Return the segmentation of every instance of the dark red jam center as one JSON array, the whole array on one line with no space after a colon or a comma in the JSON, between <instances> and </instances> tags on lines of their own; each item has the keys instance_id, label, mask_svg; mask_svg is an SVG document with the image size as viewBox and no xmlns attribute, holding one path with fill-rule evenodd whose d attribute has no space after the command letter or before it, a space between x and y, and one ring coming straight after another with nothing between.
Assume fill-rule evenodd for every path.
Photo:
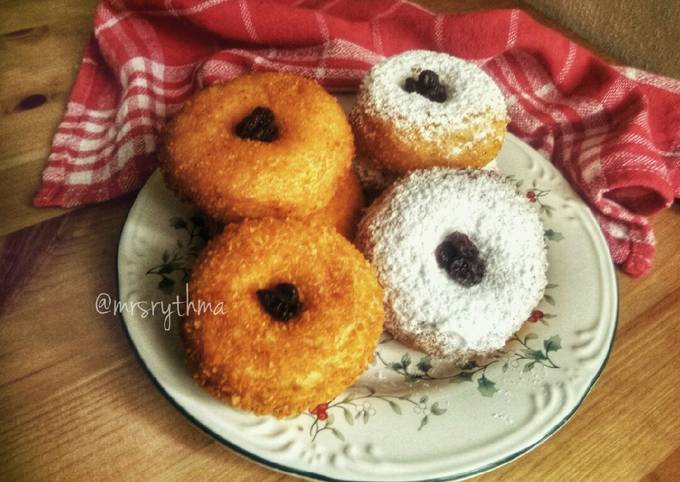
<instances>
[{"instance_id":1,"label":"dark red jam center","mask_svg":"<svg viewBox=\"0 0 680 482\"><path fill-rule=\"evenodd\" d=\"M247 116L236 125L234 130L237 136L243 139L248 139L263 142L272 142L278 138L278 130L274 121L274 114L270 108L258 106Z\"/></svg>"},{"instance_id":2,"label":"dark red jam center","mask_svg":"<svg viewBox=\"0 0 680 482\"><path fill-rule=\"evenodd\" d=\"M261 289L256 292L259 301L264 310L274 319L278 321L287 321L298 315L301 310L301 303L296 286L290 283L280 283L269 289Z\"/></svg>"},{"instance_id":3,"label":"dark red jam center","mask_svg":"<svg viewBox=\"0 0 680 482\"><path fill-rule=\"evenodd\" d=\"M404 88L408 93L415 92L425 97L434 102L443 103L447 98L447 94L446 87L440 83L439 77L433 70L422 70L419 75L418 78L410 77L405 80Z\"/></svg>"},{"instance_id":4,"label":"dark red jam center","mask_svg":"<svg viewBox=\"0 0 680 482\"><path fill-rule=\"evenodd\" d=\"M457 231L448 235L444 241L436 248L435 255L438 265L448 273L449 277L464 287L470 287L480 283L484 276L486 268L486 264L484 260L480 258L478 248L470 239L467 235Z\"/></svg>"}]
</instances>

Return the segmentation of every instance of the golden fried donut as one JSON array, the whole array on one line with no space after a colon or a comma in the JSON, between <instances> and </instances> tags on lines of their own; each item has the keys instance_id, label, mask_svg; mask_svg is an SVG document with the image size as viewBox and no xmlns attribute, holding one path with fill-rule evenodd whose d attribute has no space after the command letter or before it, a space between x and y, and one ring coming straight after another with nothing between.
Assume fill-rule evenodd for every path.
<instances>
[{"instance_id":1,"label":"golden fried donut","mask_svg":"<svg viewBox=\"0 0 680 482\"><path fill-rule=\"evenodd\" d=\"M313 80L285 73L256 73L239 77L227 83L214 85L199 92L186 102L181 111L167 127L161 155L161 169L169 186L182 198L192 201L207 214L224 222L261 217L304 217L328 204L336 189L339 178L349 169L354 150L351 129L338 102Z\"/></svg>"},{"instance_id":2,"label":"golden fried donut","mask_svg":"<svg viewBox=\"0 0 680 482\"><path fill-rule=\"evenodd\" d=\"M188 364L196 381L216 397L231 402L234 406L261 414L272 414L278 417L294 415L332 399L354 382L371 361L383 324L383 293L372 268L352 244L328 226L311 226L305 221L264 218L226 226L224 232L211 240L196 262L190 285L190 297L193 302L223 303L222 312L190 313L181 326ZM280 285L295 285L297 305L287 304L288 310L282 312L281 304L265 304L263 294L278 295Z\"/></svg>"},{"instance_id":3,"label":"golden fried donut","mask_svg":"<svg viewBox=\"0 0 680 482\"><path fill-rule=\"evenodd\" d=\"M391 57L373 67L363 80L358 93L357 101L350 118L361 157L375 159L387 173L404 174L414 169L438 166L447 167L483 167L498 154L506 132L507 112L501 91L491 78L475 65L446 54L420 50L413 50Z\"/></svg>"},{"instance_id":4,"label":"golden fried donut","mask_svg":"<svg viewBox=\"0 0 680 482\"><path fill-rule=\"evenodd\" d=\"M310 221L333 226L337 231L348 239L352 240L365 203L364 195L362 189L361 184L354 170L350 169L340 180L337 188L335 194L327 206L312 214L309 219Z\"/></svg>"}]
</instances>

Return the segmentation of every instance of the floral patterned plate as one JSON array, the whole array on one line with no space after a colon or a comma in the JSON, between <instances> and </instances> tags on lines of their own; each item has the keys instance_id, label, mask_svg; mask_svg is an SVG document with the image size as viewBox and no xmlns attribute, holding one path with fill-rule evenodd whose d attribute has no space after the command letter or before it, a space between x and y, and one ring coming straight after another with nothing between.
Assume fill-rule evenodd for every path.
<instances>
[{"instance_id":1,"label":"floral patterned plate","mask_svg":"<svg viewBox=\"0 0 680 482\"><path fill-rule=\"evenodd\" d=\"M617 317L617 290L614 270L605 241L592 214L548 160L510 134L497 160L499 168L540 207L549 249L549 286L542 302L499 357L458 369L408 349L385 334L376 350L375 360L365 374L345 393L292 419L278 420L237 410L216 400L194 384L184 364L177 327L178 304L169 316L168 303L183 299L192 262L208 235L204 220L191 205L179 202L166 188L158 172L151 177L131 209L120 240L118 262L120 301L128 304L122 315L130 340L141 361L162 392L187 418L226 446L266 466L303 477L322 480L413 481L461 479L488 471L515 459L545 441L571 417L595 383L605 365L615 333ZM167 311L153 310L152 303L163 301Z\"/></svg>"}]
</instances>

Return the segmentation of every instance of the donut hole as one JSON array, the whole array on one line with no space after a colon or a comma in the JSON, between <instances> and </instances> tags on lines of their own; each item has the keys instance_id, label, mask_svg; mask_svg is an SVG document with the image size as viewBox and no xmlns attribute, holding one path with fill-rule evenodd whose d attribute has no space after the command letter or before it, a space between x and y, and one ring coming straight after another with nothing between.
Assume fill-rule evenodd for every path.
<instances>
[{"instance_id":1,"label":"donut hole","mask_svg":"<svg viewBox=\"0 0 680 482\"><path fill-rule=\"evenodd\" d=\"M465 234L459 231L454 231L446 236L446 238L439 244L435 250L435 256L438 266L446 271L450 278L462 286L467 288L481 283L486 271L486 261L480 257L479 249L473 241Z\"/></svg>"},{"instance_id":2,"label":"donut hole","mask_svg":"<svg viewBox=\"0 0 680 482\"><path fill-rule=\"evenodd\" d=\"M262 307L274 320L286 322L298 315L302 309L302 305L300 299L297 288L293 283L280 283L269 288L261 289L255 292Z\"/></svg>"},{"instance_id":3,"label":"donut hole","mask_svg":"<svg viewBox=\"0 0 680 482\"><path fill-rule=\"evenodd\" d=\"M257 106L234 127L234 133L242 139L245 139L269 143L275 140L280 136L275 121L274 113L270 108L262 106Z\"/></svg>"},{"instance_id":4,"label":"donut hole","mask_svg":"<svg viewBox=\"0 0 680 482\"><path fill-rule=\"evenodd\" d=\"M431 101L441 103L445 102L448 98L447 87L443 84L440 81L439 75L433 71L428 69L424 69L419 72L418 77L411 76L406 78L403 84L403 88L406 92L411 93L415 92Z\"/></svg>"}]
</instances>

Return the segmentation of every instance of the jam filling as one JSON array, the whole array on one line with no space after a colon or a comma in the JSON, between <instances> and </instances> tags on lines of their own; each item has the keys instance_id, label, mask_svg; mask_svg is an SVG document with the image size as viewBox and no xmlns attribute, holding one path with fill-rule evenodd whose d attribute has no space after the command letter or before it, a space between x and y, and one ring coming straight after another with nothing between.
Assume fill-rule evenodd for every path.
<instances>
[{"instance_id":1,"label":"jam filling","mask_svg":"<svg viewBox=\"0 0 680 482\"><path fill-rule=\"evenodd\" d=\"M290 283L280 283L269 289L261 289L256 292L259 301L263 309L275 320L285 322L297 316L301 310L302 306L296 286Z\"/></svg>"},{"instance_id":2,"label":"jam filling","mask_svg":"<svg viewBox=\"0 0 680 482\"><path fill-rule=\"evenodd\" d=\"M439 266L446 271L450 278L459 284L465 287L470 287L479 284L482 280L484 276L486 268L486 262L480 257L478 247L472 242L468 236L460 232L456 231L448 235L442 243L436 248L435 253L436 260Z\"/></svg>"},{"instance_id":3,"label":"jam filling","mask_svg":"<svg viewBox=\"0 0 680 482\"><path fill-rule=\"evenodd\" d=\"M405 80L404 86L404 90L410 93L415 92L425 97L434 102L442 103L448 98L446 87L440 83L439 77L433 70L422 70L419 75L418 78L410 77Z\"/></svg>"},{"instance_id":4,"label":"jam filling","mask_svg":"<svg viewBox=\"0 0 680 482\"><path fill-rule=\"evenodd\" d=\"M278 138L278 130L274 121L274 114L270 108L258 106L247 116L236 125L234 131L239 138L253 140L263 142L272 142Z\"/></svg>"}]
</instances>

